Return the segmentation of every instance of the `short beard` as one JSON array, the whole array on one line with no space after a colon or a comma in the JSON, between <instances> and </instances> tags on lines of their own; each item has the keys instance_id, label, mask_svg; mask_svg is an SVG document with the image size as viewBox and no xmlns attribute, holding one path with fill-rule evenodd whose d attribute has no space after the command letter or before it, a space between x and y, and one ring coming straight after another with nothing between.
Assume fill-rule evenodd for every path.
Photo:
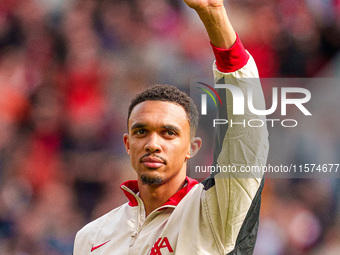
<instances>
[{"instance_id":1,"label":"short beard","mask_svg":"<svg viewBox=\"0 0 340 255\"><path fill-rule=\"evenodd\" d=\"M147 175L141 175L140 178L143 183L143 184L148 185L161 185L159 184L163 183L163 179L162 179L158 177L151 177Z\"/></svg>"}]
</instances>

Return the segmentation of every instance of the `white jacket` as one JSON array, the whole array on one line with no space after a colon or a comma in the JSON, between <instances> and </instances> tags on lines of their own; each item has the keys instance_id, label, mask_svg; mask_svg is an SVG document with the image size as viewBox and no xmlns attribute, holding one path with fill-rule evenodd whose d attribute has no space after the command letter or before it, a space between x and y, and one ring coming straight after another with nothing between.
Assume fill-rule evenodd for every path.
<instances>
[{"instance_id":1,"label":"white jacket","mask_svg":"<svg viewBox=\"0 0 340 255\"><path fill-rule=\"evenodd\" d=\"M143 203L137 194L138 190L137 181L127 181L120 186L130 201L87 225L78 232L75 240L74 255L157 255L174 254L178 255L229 254L252 254L257 234L263 178L249 175L245 178L225 173L220 173L210 177L201 183L187 177L187 184L162 206L151 213L146 217ZM234 165L238 170L242 166L254 166L265 165L268 152L268 135L266 125L259 128L252 128L236 125L225 130L218 129L215 145L215 161L221 166ZM261 94L253 100L258 109L264 108L264 101L261 86L257 79L242 79L258 77L257 69L253 59L245 50L238 39L232 49L224 51L213 47L219 69L214 65L213 70L216 83L226 83L235 85L245 92L248 86L252 86L253 90ZM256 116L246 109L244 115L232 115L232 98L230 92L225 90L222 96L223 105L227 105L228 118L236 122L251 119L260 119L264 120L264 116Z\"/></svg>"}]
</instances>

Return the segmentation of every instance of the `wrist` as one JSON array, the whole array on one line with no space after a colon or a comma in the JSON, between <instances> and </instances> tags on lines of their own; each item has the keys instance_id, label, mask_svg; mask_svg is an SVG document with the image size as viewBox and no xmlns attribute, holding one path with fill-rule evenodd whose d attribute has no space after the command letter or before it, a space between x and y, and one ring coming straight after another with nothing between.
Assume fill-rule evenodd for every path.
<instances>
[{"instance_id":1,"label":"wrist","mask_svg":"<svg viewBox=\"0 0 340 255\"><path fill-rule=\"evenodd\" d=\"M223 6L211 6L203 8L196 10L205 27L210 39L211 43L220 48L227 49L231 47L235 43L236 39L236 35L234 30L229 20L225 7Z\"/></svg>"}]
</instances>

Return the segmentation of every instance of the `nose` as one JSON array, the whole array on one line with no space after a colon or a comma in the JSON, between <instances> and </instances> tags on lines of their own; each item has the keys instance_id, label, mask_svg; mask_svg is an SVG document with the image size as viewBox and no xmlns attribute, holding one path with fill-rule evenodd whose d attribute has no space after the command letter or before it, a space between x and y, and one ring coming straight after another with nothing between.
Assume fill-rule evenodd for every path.
<instances>
[{"instance_id":1,"label":"nose","mask_svg":"<svg viewBox=\"0 0 340 255\"><path fill-rule=\"evenodd\" d=\"M148 138L144 147L145 151L153 153L156 152L158 153L162 151L161 150L160 140L157 134L155 133L151 133L148 137Z\"/></svg>"}]
</instances>

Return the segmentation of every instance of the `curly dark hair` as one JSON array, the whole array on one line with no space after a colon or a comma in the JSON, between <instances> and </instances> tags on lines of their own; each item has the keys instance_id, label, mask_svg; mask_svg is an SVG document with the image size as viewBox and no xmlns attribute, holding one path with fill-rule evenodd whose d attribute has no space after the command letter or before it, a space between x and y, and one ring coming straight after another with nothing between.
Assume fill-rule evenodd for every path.
<instances>
[{"instance_id":1,"label":"curly dark hair","mask_svg":"<svg viewBox=\"0 0 340 255\"><path fill-rule=\"evenodd\" d=\"M129 108L127 121L129 119L132 111L136 105L142 102L147 101L162 101L171 102L179 105L183 107L187 115L187 118L189 122L191 130L195 133L197 129L198 125L199 117L198 111L196 106L190 97L184 92L180 90L176 87L172 85L162 84L157 84L136 95L136 96L131 102Z\"/></svg>"}]
</instances>

